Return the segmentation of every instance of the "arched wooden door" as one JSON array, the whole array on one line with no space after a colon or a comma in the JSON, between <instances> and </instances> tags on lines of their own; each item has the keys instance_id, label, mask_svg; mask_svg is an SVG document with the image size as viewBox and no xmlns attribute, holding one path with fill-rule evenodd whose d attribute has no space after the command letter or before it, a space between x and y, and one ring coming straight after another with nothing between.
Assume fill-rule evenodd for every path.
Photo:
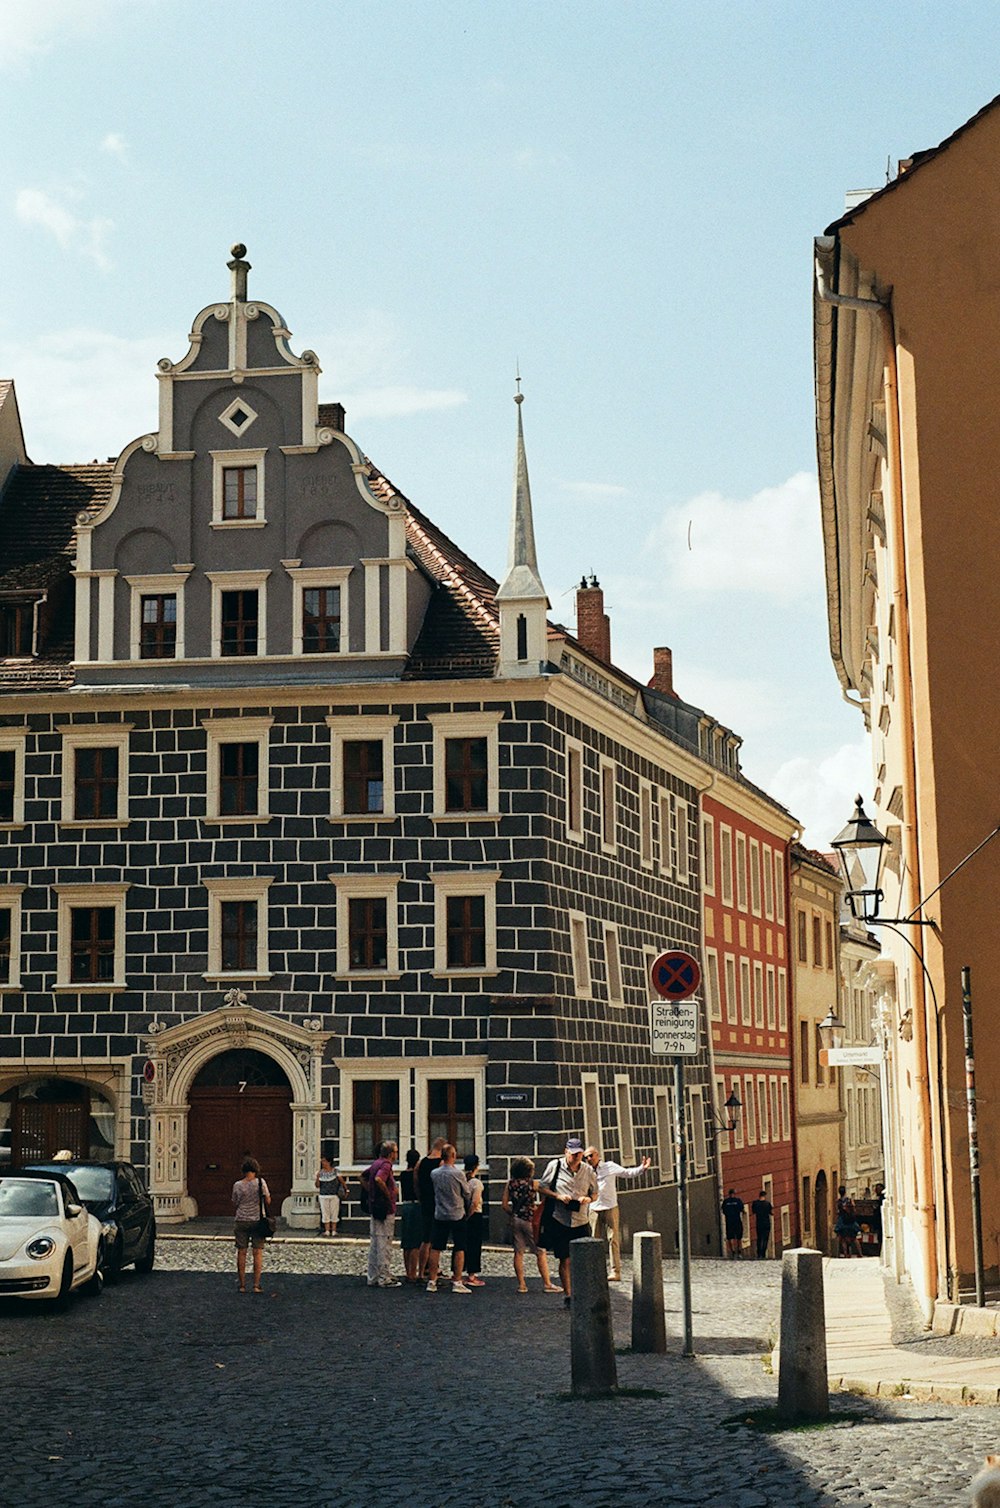
<instances>
[{"instance_id":1,"label":"arched wooden door","mask_svg":"<svg viewBox=\"0 0 1000 1508\"><path fill-rule=\"evenodd\" d=\"M247 1155L257 1158L272 1197L271 1214L278 1214L291 1189L291 1141L292 1135L291 1088L280 1066L264 1054L250 1049L235 1049L221 1053L206 1064L195 1079L189 1098L187 1181L189 1195L196 1201L199 1215L232 1215L232 1186L240 1176L241 1163Z\"/></svg>"}]
</instances>

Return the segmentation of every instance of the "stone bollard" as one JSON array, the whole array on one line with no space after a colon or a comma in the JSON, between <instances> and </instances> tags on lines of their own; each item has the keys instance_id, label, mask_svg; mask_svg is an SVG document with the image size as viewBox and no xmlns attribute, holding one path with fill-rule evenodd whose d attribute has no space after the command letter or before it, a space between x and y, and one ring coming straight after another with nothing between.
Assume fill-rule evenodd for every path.
<instances>
[{"instance_id":1,"label":"stone bollard","mask_svg":"<svg viewBox=\"0 0 1000 1508\"><path fill-rule=\"evenodd\" d=\"M665 1313L662 1262L662 1241L659 1232L644 1231L633 1234L633 1245L632 1350L637 1353L664 1353L666 1349Z\"/></svg>"},{"instance_id":2,"label":"stone bollard","mask_svg":"<svg viewBox=\"0 0 1000 1508\"><path fill-rule=\"evenodd\" d=\"M610 1396L617 1390L617 1376L611 1315L605 1243L591 1238L583 1238L570 1244L571 1298L571 1389L574 1397L593 1398Z\"/></svg>"},{"instance_id":3,"label":"stone bollard","mask_svg":"<svg viewBox=\"0 0 1000 1508\"><path fill-rule=\"evenodd\" d=\"M829 1415L829 1405L822 1253L815 1250L800 1248L783 1252L778 1401L778 1416L787 1421L823 1419Z\"/></svg>"}]
</instances>

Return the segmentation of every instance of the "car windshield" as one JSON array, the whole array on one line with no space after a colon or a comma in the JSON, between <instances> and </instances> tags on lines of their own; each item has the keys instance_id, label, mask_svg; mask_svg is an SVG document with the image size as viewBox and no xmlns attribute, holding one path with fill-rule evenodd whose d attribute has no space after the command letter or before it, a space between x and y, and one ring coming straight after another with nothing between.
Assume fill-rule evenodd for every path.
<instances>
[{"instance_id":1,"label":"car windshield","mask_svg":"<svg viewBox=\"0 0 1000 1508\"><path fill-rule=\"evenodd\" d=\"M0 1217L58 1216L59 1208L55 1185L35 1180L5 1178L0 1181Z\"/></svg>"},{"instance_id":2,"label":"car windshield","mask_svg":"<svg viewBox=\"0 0 1000 1508\"><path fill-rule=\"evenodd\" d=\"M114 1188L114 1175L110 1168L99 1166L76 1165L71 1163L66 1163L61 1166L61 1170L72 1182L83 1202L107 1203L112 1200Z\"/></svg>"}]
</instances>

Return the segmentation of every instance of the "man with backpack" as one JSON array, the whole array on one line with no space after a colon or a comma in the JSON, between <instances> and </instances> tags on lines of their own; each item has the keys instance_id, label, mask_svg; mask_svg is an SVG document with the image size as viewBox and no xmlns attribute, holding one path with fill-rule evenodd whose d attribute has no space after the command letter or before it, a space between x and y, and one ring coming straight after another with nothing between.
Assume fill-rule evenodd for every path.
<instances>
[{"instance_id":1,"label":"man with backpack","mask_svg":"<svg viewBox=\"0 0 1000 1508\"><path fill-rule=\"evenodd\" d=\"M391 1257L397 1196L397 1187L393 1172L393 1166L398 1150L394 1142L382 1142L378 1158L360 1175L362 1210L366 1208L369 1218L370 1242L367 1273L368 1287L394 1288L401 1285L391 1272Z\"/></svg>"},{"instance_id":2,"label":"man with backpack","mask_svg":"<svg viewBox=\"0 0 1000 1508\"><path fill-rule=\"evenodd\" d=\"M589 1206L597 1199L599 1190L597 1175L592 1166L584 1161L584 1145L578 1137L568 1137L564 1156L551 1161L540 1181L539 1193L553 1201L551 1220L547 1224L543 1214L543 1230L549 1229L544 1243L557 1258L566 1308L571 1302L570 1247L573 1241L590 1236Z\"/></svg>"}]
</instances>

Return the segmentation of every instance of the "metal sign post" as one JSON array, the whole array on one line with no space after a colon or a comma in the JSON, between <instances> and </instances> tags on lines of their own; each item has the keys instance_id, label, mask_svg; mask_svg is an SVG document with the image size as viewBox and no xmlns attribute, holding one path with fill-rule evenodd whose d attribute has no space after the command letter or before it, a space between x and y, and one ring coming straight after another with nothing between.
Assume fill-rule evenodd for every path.
<instances>
[{"instance_id":1,"label":"metal sign post","mask_svg":"<svg viewBox=\"0 0 1000 1508\"><path fill-rule=\"evenodd\" d=\"M971 984L971 968L965 965L961 970L964 1040L966 1067L966 1088L973 1230L976 1295L977 1308L985 1308L985 1292L980 1183L980 1160L979 1156Z\"/></svg>"},{"instance_id":2,"label":"metal sign post","mask_svg":"<svg viewBox=\"0 0 1000 1508\"><path fill-rule=\"evenodd\" d=\"M701 983L701 968L693 956L677 949L658 956L651 968L651 985L660 998L650 1001L651 1051L673 1056L675 1165L678 1205L678 1242L680 1262L683 1327L683 1356L694 1357L692 1310L690 1233L687 1176L687 1147L684 1084L684 1057L696 1055L698 1049L699 1019L697 1003L691 998Z\"/></svg>"}]
</instances>

